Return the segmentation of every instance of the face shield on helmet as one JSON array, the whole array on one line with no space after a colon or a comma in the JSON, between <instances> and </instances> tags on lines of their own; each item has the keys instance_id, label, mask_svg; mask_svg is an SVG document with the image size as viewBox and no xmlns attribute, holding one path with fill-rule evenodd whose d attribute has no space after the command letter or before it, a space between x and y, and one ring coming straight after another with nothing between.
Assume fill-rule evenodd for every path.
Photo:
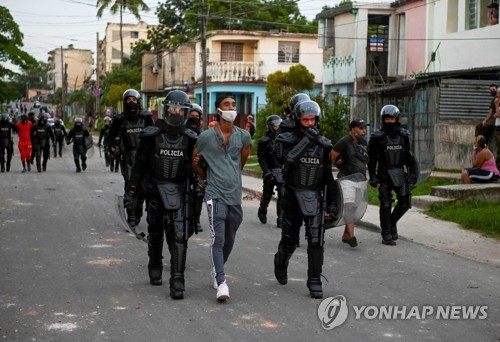
<instances>
[{"instance_id":1,"label":"face shield on helmet","mask_svg":"<svg viewBox=\"0 0 500 342\"><path fill-rule=\"evenodd\" d=\"M380 114L382 118L383 121L385 117L392 117L396 119L396 120L399 119L400 113L399 108L393 105L386 105L382 107Z\"/></svg>"},{"instance_id":2,"label":"face shield on helmet","mask_svg":"<svg viewBox=\"0 0 500 342\"><path fill-rule=\"evenodd\" d=\"M176 127L180 127L185 125L187 121L191 106L188 95L182 91L178 90L175 90L168 93L163 103L164 105L164 119L167 124Z\"/></svg>"},{"instance_id":3,"label":"face shield on helmet","mask_svg":"<svg viewBox=\"0 0 500 342\"><path fill-rule=\"evenodd\" d=\"M290 112L291 117L292 115L292 119L294 118L295 114L295 107L296 107L298 103L310 100L310 98L307 94L303 93L299 93L294 95L293 95L290 100L289 106Z\"/></svg>"},{"instance_id":4,"label":"face shield on helmet","mask_svg":"<svg viewBox=\"0 0 500 342\"><path fill-rule=\"evenodd\" d=\"M390 131L394 130L395 128L399 126L398 120L399 120L400 113L399 108L393 105L386 105L382 107L380 114L381 114L382 126L383 129ZM393 120L386 121L388 118Z\"/></svg>"},{"instance_id":5,"label":"face shield on helmet","mask_svg":"<svg viewBox=\"0 0 500 342\"><path fill-rule=\"evenodd\" d=\"M317 125L321 112L319 105L315 101L308 100L297 104L295 109L296 121L303 127L308 127ZM313 116L314 120L313 124L304 125L303 119L306 117Z\"/></svg>"},{"instance_id":6,"label":"face shield on helmet","mask_svg":"<svg viewBox=\"0 0 500 342\"><path fill-rule=\"evenodd\" d=\"M125 112L129 114L138 114L138 113L140 109L140 101L141 97L139 92L134 89L128 89L123 93L122 97L124 109Z\"/></svg>"},{"instance_id":7,"label":"face shield on helmet","mask_svg":"<svg viewBox=\"0 0 500 342\"><path fill-rule=\"evenodd\" d=\"M266 123L269 131L270 130L272 132L276 132L279 128L282 121L282 119L277 115L272 115L267 118Z\"/></svg>"},{"instance_id":8,"label":"face shield on helmet","mask_svg":"<svg viewBox=\"0 0 500 342\"><path fill-rule=\"evenodd\" d=\"M75 129L79 130L82 129L83 125L83 119L78 117L78 118L75 119L74 124Z\"/></svg>"}]
</instances>

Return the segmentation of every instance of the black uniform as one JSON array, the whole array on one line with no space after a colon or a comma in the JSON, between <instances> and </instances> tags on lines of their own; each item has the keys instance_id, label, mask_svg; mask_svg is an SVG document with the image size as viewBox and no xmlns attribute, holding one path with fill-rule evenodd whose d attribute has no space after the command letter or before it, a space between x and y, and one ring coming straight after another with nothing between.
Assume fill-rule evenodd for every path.
<instances>
[{"instance_id":1,"label":"black uniform","mask_svg":"<svg viewBox=\"0 0 500 342\"><path fill-rule=\"evenodd\" d=\"M124 113L114 117L106 140L109 145L112 152L120 149L121 153L119 157L122 175L124 180L124 191L126 193L129 186L130 174L137 155L137 150L139 143L139 137L144 128L153 125L152 116L150 112L143 112L133 115ZM139 223L142 216L144 199L141 193L141 189L138 187L134 204L127 209L128 222L131 226L135 226ZM116 146L118 140L121 146ZM119 140L116 139L118 136Z\"/></svg>"},{"instance_id":2,"label":"black uniform","mask_svg":"<svg viewBox=\"0 0 500 342\"><path fill-rule=\"evenodd\" d=\"M53 129L55 137L54 152L54 158L58 157L57 156L57 151L59 155L61 158L62 156L62 151L63 143L66 137L67 137L67 133L64 126L60 122L60 120L56 119L56 121L54 124Z\"/></svg>"},{"instance_id":3,"label":"black uniform","mask_svg":"<svg viewBox=\"0 0 500 342\"><path fill-rule=\"evenodd\" d=\"M33 149L34 158L32 154L32 160L36 159L36 164L38 172L46 171L47 163L50 158L50 143L49 138L54 145L55 139L54 133L51 127L47 122L46 118L41 118L36 125L32 127L31 132L31 138ZM43 155L43 162L42 159L42 153Z\"/></svg>"},{"instance_id":4,"label":"black uniform","mask_svg":"<svg viewBox=\"0 0 500 342\"><path fill-rule=\"evenodd\" d=\"M200 177L193 171L193 179L192 190L195 195L194 198L194 206L193 210L194 210L193 214L196 219L196 233L204 231L201 226L200 219L202 211L204 201L205 191L204 187L202 185L202 181ZM189 118L186 123L186 127L196 133L196 135L201 134L200 120L195 118Z\"/></svg>"},{"instance_id":5,"label":"black uniform","mask_svg":"<svg viewBox=\"0 0 500 342\"><path fill-rule=\"evenodd\" d=\"M282 222L282 212L281 203L283 195L283 179L281 171L281 166L274 153L275 141L276 137L279 133L279 130L275 132L269 129L258 141L257 155L259 164L263 174L263 191L258 212L258 217L262 223L267 223L267 209L274 193L274 188L276 187L278 198L276 205L277 215L277 226L281 228Z\"/></svg>"},{"instance_id":6,"label":"black uniform","mask_svg":"<svg viewBox=\"0 0 500 342\"><path fill-rule=\"evenodd\" d=\"M115 162L114 154L112 152L111 154L109 143L107 139L108 133L109 135L110 125L106 124L101 128L98 143L98 145L99 149L101 145L103 142L103 148L105 160L105 163L106 167L110 167L110 169L112 172L115 168L114 164Z\"/></svg>"},{"instance_id":7,"label":"black uniform","mask_svg":"<svg viewBox=\"0 0 500 342\"><path fill-rule=\"evenodd\" d=\"M11 162L14 151L12 133L16 131L16 126L4 117L0 122L0 158L1 172L10 171Z\"/></svg>"},{"instance_id":8,"label":"black uniform","mask_svg":"<svg viewBox=\"0 0 500 342\"><path fill-rule=\"evenodd\" d=\"M186 260L188 239L194 232L196 221L191 215L193 207L193 200L191 190L191 184L193 180L193 173L190 167L194 145L198 135L185 127L174 127L166 124L163 120L159 120L154 127L147 127L141 135L136 159L130 179L130 191L143 187L147 201L147 220L148 224L149 258L148 268L151 284L160 286L163 265L162 261L163 239L164 233L171 256L170 262L171 268L170 286L172 299L183 299L184 285L184 273Z\"/></svg>"},{"instance_id":9,"label":"black uniform","mask_svg":"<svg viewBox=\"0 0 500 342\"><path fill-rule=\"evenodd\" d=\"M282 234L277 253L275 255L275 276L281 284L287 284L287 271L288 263L296 247L296 243L300 234L300 227L304 221L308 245L307 249L308 259L308 276L307 285L313 298L322 298L321 278L323 259L324 220L322 206L325 186L334 181L331 169L330 151L333 146L329 140L319 134L316 128L305 129L309 136L305 136L299 123L292 132L279 134L276 140L276 153L279 161L285 166L283 175L285 180L285 186L282 206L283 212Z\"/></svg>"},{"instance_id":10,"label":"black uniform","mask_svg":"<svg viewBox=\"0 0 500 342\"><path fill-rule=\"evenodd\" d=\"M76 172L81 172L82 170L86 170L87 165L86 164L87 159L86 154L87 148L86 139L89 135L88 130L82 125L78 125L80 126L75 125L75 127L71 129L67 136L67 144L73 143L73 155L76 168ZM80 158L81 160L81 168L80 165Z\"/></svg>"},{"instance_id":11,"label":"black uniform","mask_svg":"<svg viewBox=\"0 0 500 342\"><path fill-rule=\"evenodd\" d=\"M415 185L417 177L415 168L409 168L412 164L412 157L410 151L409 132L396 126L395 128L388 129L383 126L381 130L376 131L371 135L368 148L369 157L368 164L368 169L371 185L375 186L379 185L380 213L380 219L381 231L383 242L392 242L398 239L397 228L397 222L406 212L410 206L410 190ZM392 191L396 193L397 199L397 203L391 213L392 205Z\"/></svg>"}]
</instances>

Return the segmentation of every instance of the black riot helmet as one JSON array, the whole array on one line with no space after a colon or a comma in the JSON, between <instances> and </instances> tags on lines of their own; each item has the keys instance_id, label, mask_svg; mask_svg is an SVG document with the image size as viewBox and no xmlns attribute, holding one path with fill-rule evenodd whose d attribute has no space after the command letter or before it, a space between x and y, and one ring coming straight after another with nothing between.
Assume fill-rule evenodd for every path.
<instances>
[{"instance_id":1,"label":"black riot helmet","mask_svg":"<svg viewBox=\"0 0 500 342\"><path fill-rule=\"evenodd\" d=\"M383 121L385 117L392 117L398 120L400 115L400 111L399 111L398 107L397 107L393 105L387 105L383 106L380 113L382 120Z\"/></svg>"},{"instance_id":2,"label":"black riot helmet","mask_svg":"<svg viewBox=\"0 0 500 342\"><path fill-rule=\"evenodd\" d=\"M195 103L191 105L190 113L192 111L194 111L198 112L200 118L203 116L203 112L202 107Z\"/></svg>"},{"instance_id":3,"label":"black riot helmet","mask_svg":"<svg viewBox=\"0 0 500 342\"><path fill-rule=\"evenodd\" d=\"M310 98L307 94L303 93L297 93L291 97L289 104L290 115L290 119L292 119L292 121L295 117L295 108L297 105L297 104L301 102L310 100Z\"/></svg>"},{"instance_id":4,"label":"black riot helmet","mask_svg":"<svg viewBox=\"0 0 500 342\"><path fill-rule=\"evenodd\" d=\"M277 115L270 115L266 120L267 130L268 130L274 133L278 130L282 121L282 119Z\"/></svg>"},{"instance_id":5,"label":"black riot helmet","mask_svg":"<svg viewBox=\"0 0 500 342\"><path fill-rule=\"evenodd\" d=\"M393 105L386 105L384 106L383 106L380 113L381 115L381 123L382 129L392 135L396 134L397 131L400 124L399 123L399 119L400 113L399 108ZM397 121L393 122L385 122L386 117L387 118L393 118Z\"/></svg>"},{"instance_id":6,"label":"black riot helmet","mask_svg":"<svg viewBox=\"0 0 500 342\"><path fill-rule=\"evenodd\" d=\"M187 121L188 116L191 106L188 95L184 92L179 90L173 90L168 93L163 103L164 107L163 114L164 119L167 124L176 127L180 127L185 125Z\"/></svg>"},{"instance_id":7,"label":"black riot helmet","mask_svg":"<svg viewBox=\"0 0 500 342\"><path fill-rule=\"evenodd\" d=\"M321 112L321 110L318 104L314 101L310 100L306 100L297 104L295 108L295 118L296 122L300 124L300 118L305 115L314 115L316 118L316 125L318 124Z\"/></svg>"},{"instance_id":8,"label":"black riot helmet","mask_svg":"<svg viewBox=\"0 0 500 342\"><path fill-rule=\"evenodd\" d=\"M140 94L137 90L133 89L128 89L123 93L122 97L124 109L125 113L131 115L135 118L137 116L139 112L141 107L140 102L141 98ZM132 98L130 97L137 99L134 101L128 100L128 98Z\"/></svg>"}]
</instances>

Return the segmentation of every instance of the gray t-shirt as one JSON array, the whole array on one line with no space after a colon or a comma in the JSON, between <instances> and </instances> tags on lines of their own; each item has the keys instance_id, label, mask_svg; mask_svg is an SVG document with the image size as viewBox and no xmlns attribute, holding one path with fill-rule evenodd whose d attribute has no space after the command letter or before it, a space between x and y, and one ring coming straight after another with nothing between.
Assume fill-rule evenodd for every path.
<instances>
[{"instance_id":1,"label":"gray t-shirt","mask_svg":"<svg viewBox=\"0 0 500 342\"><path fill-rule=\"evenodd\" d=\"M205 190L205 200L218 199L223 200L226 205L241 205L242 201L241 158L241 152L244 147L253 144L249 132L233 125L233 131L229 138L227 149L224 145L222 137L218 134L215 126L200 133L195 148L203 157L208 164L207 173L207 186Z\"/></svg>"}]
</instances>

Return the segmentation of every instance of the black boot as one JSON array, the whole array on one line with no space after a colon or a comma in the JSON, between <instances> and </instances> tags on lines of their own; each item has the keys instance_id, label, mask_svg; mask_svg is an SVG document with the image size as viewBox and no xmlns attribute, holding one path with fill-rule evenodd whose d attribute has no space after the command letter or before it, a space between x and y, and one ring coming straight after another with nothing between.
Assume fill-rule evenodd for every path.
<instances>
[{"instance_id":1,"label":"black boot","mask_svg":"<svg viewBox=\"0 0 500 342\"><path fill-rule=\"evenodd\" d=\"M274 273L277 280L281 285L287 284L287 270L289 262L295 248L288 248L287 252L280 242L278 250L274 257Z\"/></svg>"},{"instance_id":2,"label":"black boot","mask_svg":"<svg viewBox=\"0 0 500 342\"><path fill-rule=\"evenodd\" d=\"M184 297L185 286L184 281L184 275L185 265L187 253L187 243L172 242L169 247L171 255L171 267L170 290L170 295L172 299L183 299Z\"/></svg>"},{"instance_id":3,"label":"black boot","mask_svg":"<svg viewBox=\"0 0 500 342\"><path fill-rule=\"evenodd\" d=\"M162 276L163 264L162 260L163 238L163 233L153 233L148 235L148 253L149 259L148 268L148 272L150 280L150 284L156 286L162 285Z\"/></svg>"},{"instance_id":4,"label":"black boot","mask_svg":"<svg viewBox=\"0 0 500 342\"><path fill-rule=\"evenodd\" d=\"M5 163L3 162L2 161L1 165L0 169L1 167L1 172L5 172Z\"/></svg>"},{"instance_id":5,"label":"black boot","mask_svg":"<svg viewBox=\"0 0 500 342\"><path fill-rule=\"evenodd\" d=\"M390 203L385 203L381 204L380 211L380 221L381 227L382 243L386 245L396 245L396 243L393 239L393 237L391 231L391 203L389 202Z\"/></svg>"},{"instance_id":6,"label":"black boot","mask_svg":"<svg viewBox=\"0 0 500 342\"><path fill-rule=\"evenodd\" d=\"M324 253L323 247L308 247L307 254L308 252L308 275L307 286L310 292L310 296L313 298L322 298L323 296L321 277L323 261L323 257Z\"/></svg>"},{"instance_id":7,"label":"black boot","mask_svg":"<svg viewBox=\"0 0 500 342\"><path fill-rule=\"evenodd\" d=\"M258 210L258 217L260 221L262 224L266 224L267 222L267 209L260 206Z\"/></svg>"}]
</instances>

